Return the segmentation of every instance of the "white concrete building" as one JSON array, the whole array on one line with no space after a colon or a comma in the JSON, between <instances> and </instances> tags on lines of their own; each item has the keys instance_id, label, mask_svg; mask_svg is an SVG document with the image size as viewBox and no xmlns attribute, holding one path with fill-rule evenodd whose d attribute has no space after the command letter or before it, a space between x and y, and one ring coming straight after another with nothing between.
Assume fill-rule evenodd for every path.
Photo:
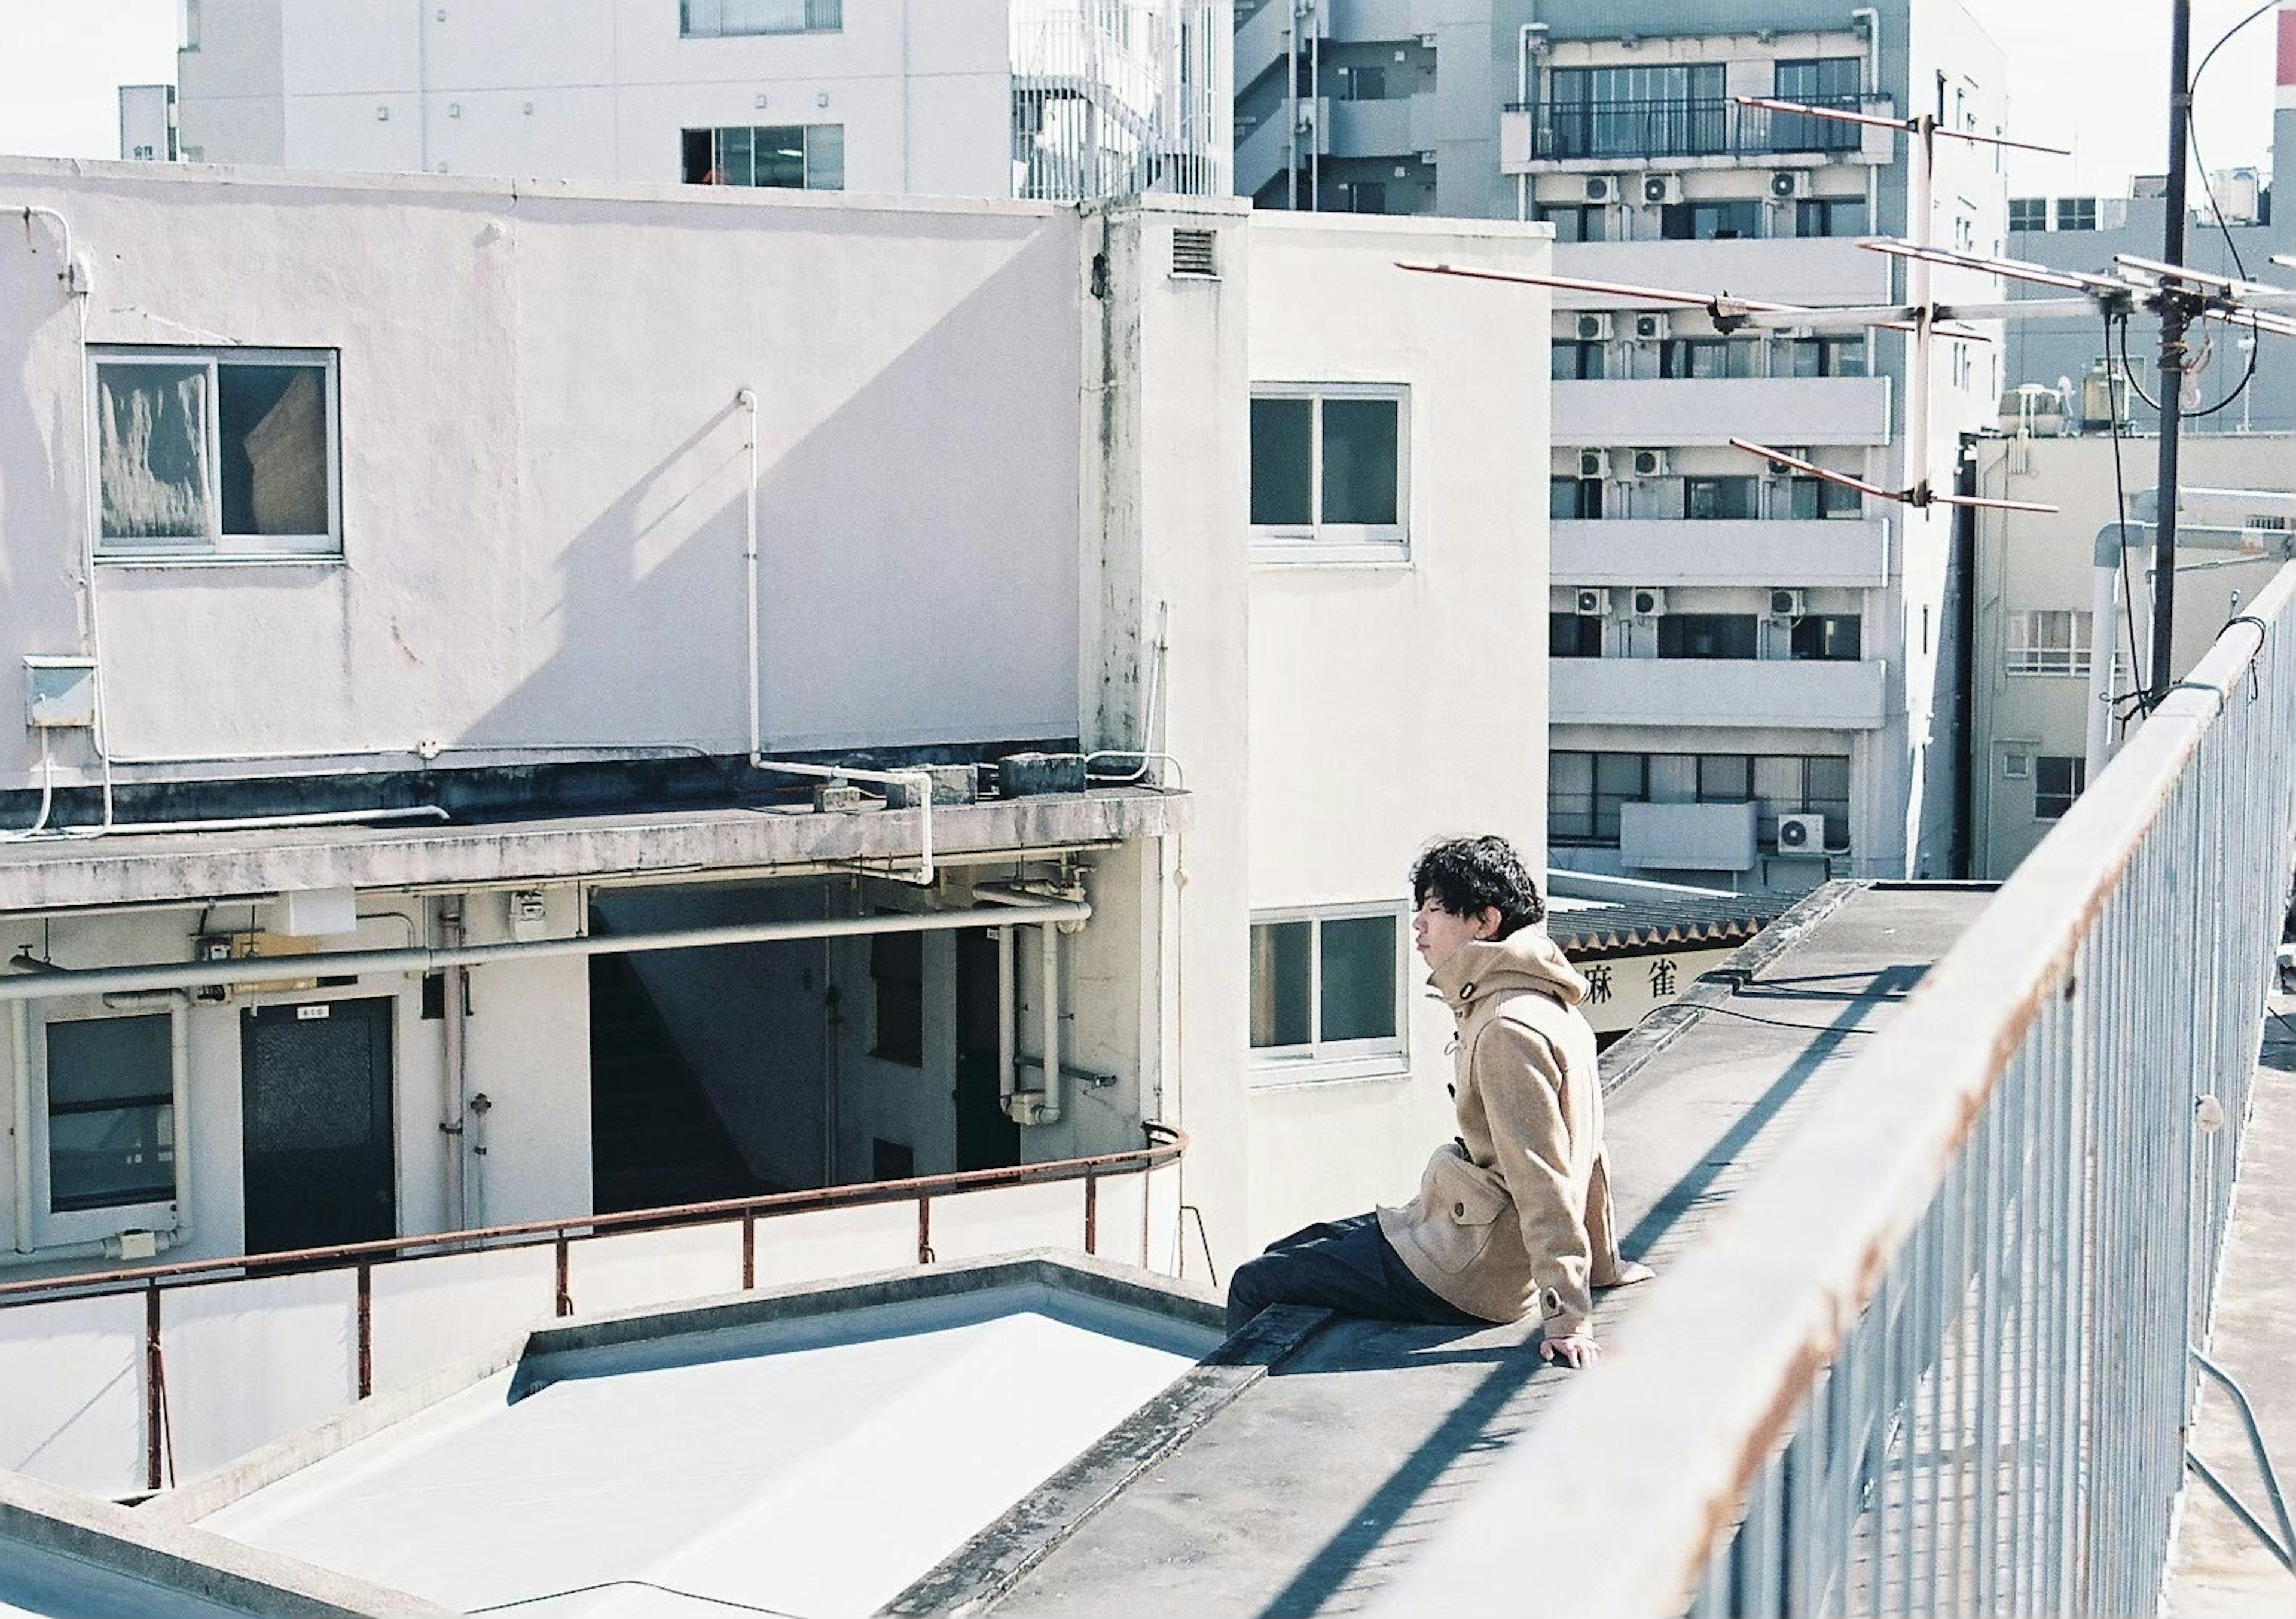
<instances>
[{"instance_id":1,"label":"white concrete building","mask_svg":"<svg viewBox=\"0 0 2296 1619\"><path fill-rule=\"evenodd\" d=\"M1914 511L1805 478L1780 477L1726 441L1734 436L1790 449L1884 488L1956 487L1957 439L1991 423L1999 371L1991 346L1940 342L1934 360L1926 464L1909 463L1907 346L1898 334L1718 329L1702 310L1611 295L1557 294L1553 318L1554 721L1549 829L1557 865L1736 889L1801 889L1831 876L1954 875L1950 623L1957 537L1941 506ZM1869 7L1800 0L1629 0L1569 9L1520 0L1382 0L1374 5L1244 0L1236 14L1237 187L1267 208L1546 219L1557 228L1557 271L1577 278L1800 303L1875 304L1905 297L1905 274L1859 239L1913 233L1908 143L1889 131L1742 104L1747 95L1901 118L1929 111L1947 128L1996 135L2005 119L2001 53L1958 0L1897 0ZM2005 232L2005 185L1996 150L1941 139L1930 228L1936 242L1997 251ZM1939 297L1999 296L1985 281L1939 272ZM1494 323L1533 313L1491 288Z\"/></svg>"},{"instance_id":2,"label":"white concrete building","mask_svg":"<svg viewBox=\"0 0 2296 1619\"><path fill-rule=\"evenodd\" d=\"M1480 289L1396 272L1423 255L1535 273L1549 262L1545 226L1256 217L1241 202L1157 199L1105 209L508 183L15 160L0 167L0 206L30 209L31 249L0 267L0 341L24 357L16 408L0 413L0 656L25 671L27 708L0 738L0 1075L15 1130L0 1176L0 1265L83 1267L143 1253L193 1260L1124 1151L1152 1120L1185 1129L1186 1261L1226 1267L1282 1228L1404 1195L1447 1118L1444 1020L1406 955L1407 863L1437 834L1497 829L1543 859L1544 319L1494 324ZM1180 1226L1165 1224L1151 1257L1178 1265Z\"/></svg>"},{"instance_id":3,"label":"white concrete building","mask_svg":"<svg viewBox=\"0 0 2296 1619\"><path fill-rule=\"evenodd\" d=\"M1228 192L1227 9L1211 0L463 0L440 6L326 0L189 0L179 65L184 156L193 161L596 182L665 181L910 194L1080 199L1159 190L1216 196Z\"/></svg>"},{"instance_id":4,"label":"white concrete building","mask_svg":"<svg viewBox=\"0 0 2296 1619\"><path fill-rule=\"evenodd\" d=\"M2133 526L2149 511L2159 447L2157 436L2122 436L2117 473L2113 436L2093 432L2076 437L2023 436L1984 441L1977 453L1979 487L1988 495L2058 506L2056 514L1988 511L1980 519L1977 555L1972 699L1972 814L1979 877L2003 879L2030 853L2087 785L2097 658L2107 658L2112 748L2142 720L2131 672L2151 658L2153 530ZM2180 515L2174 676L2181 676L2289 557L2289 530L2296 528L2296 440L2286 434L2194 433L2180 446L2180 481L2187 492ZM2110 626L2096 624L2096 561L2112 552L2121 490L2128 496L2131 522L2120 609ZM2265 491L2257 500L2207 491ZM2142 653L2129 656L2131 626Z\"/></svg>"}]
</instances>

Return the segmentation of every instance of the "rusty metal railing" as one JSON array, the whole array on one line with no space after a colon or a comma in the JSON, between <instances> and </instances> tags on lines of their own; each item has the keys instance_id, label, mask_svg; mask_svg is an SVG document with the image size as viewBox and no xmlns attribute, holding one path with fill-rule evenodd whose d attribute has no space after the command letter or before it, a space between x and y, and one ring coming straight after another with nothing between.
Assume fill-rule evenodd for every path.
<instances>
[{"instance_id":1,"label":"rusty metal railing","mask_svg":"<svg viewBox=\"0 0 2296 1619\"><path fill-rule=\"evenodd\" d=\"M140 1295L143 1300L142 1393L145 1487L156 1492L174 1482L173 1427L168 1394L164 1297L184 1290L296 1274L351 1272L355 1292L353 1345L355 1396L365 1400L374 1393L374 1281L379 1271L454 1255L549 1247L553 1251L553 1313L561 1318L576 1312L573 1255L584 1244L623 1235L740 1223L740 1290L758 1286L760 1225L791 1215L911 1203L915 1208L915 1263L933 1263L933 1206L978 1194L1033 1185L1081 1182L1081 1207L1075 1244L1086 1255L1103 1255L1102 1183L1177 1165L1188 1149L1187 1136L1175 1126L1150 1121L1146 1146L1130 1151L1036 1164L556 1220L529 1222L339 1245L36 1279L0 1285L0 1312L48 1304ZM1143 1192L1137 1254L1120 1255L1149 1267L1154 1210Z\"/></svg>"},{"instance_id":2,"label":"rusty metal railing","mask_svg":"<svg viewBox=\"0 0 2296 1619\"><path fill-rule=\"evenodd\" d=\"M2235 619L1752 1181L1721 1224L1639 1303L1608 1362L1564 1390L1380 1605L1395 1615L1477 1607L1540 1570L1565 1568L1575 1615L2128 1614L2156 1611L2195 1392L2189 1349L2204 1344L2296 840L2296 565L2288 566Z\"/></svg>"}]
</instances>

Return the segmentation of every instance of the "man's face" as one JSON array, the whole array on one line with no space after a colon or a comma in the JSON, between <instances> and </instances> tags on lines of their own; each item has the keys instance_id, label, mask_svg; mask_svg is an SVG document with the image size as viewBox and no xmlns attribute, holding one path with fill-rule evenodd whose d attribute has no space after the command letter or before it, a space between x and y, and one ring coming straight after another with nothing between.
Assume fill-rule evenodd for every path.
<instances>
[{"instance_id":1,"label":"man's face","mask_svg":"<svg viewBox=\"0 0 2296 1619\"><path fill-rule=\"evenodd\" d=\"M1419 906L1414 919L1414 946L1431 971L1439 969L1465 942L1494 937L1501 920L1500 912L1491 906L1472 916L1461 915L1445 909L1431 891Z\"/></svg>"}]
</instances>

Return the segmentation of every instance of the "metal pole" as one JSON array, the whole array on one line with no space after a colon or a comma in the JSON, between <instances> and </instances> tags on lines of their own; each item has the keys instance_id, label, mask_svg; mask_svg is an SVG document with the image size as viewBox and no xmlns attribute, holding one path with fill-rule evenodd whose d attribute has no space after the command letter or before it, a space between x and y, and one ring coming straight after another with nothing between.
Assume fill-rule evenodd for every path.
<instances>
[{"instance_id":1,"label":"metal pole","mask_svg":"<svg viewBox=\"0 0 2296 1619\"><path fill-rule=\"evenodd\" d=\"M2159 525L2156 534L2151 666L2147 684L2149 702L2158 704L2175 679L2173 666L2176 525L2178 496L2179 419L2187 313L2182 292L2165 286L2161 296L2158 390L2160 439L2158 464ZM2188 160L2191 0L2173 0L2169 117L2169 150L2162 256L2166 263L2180 265L2185 256Z\"/></svg>"},{"instance_id":2,"label":"metal pole","mask_svg":"<svg viewBox=\"0 0 2296 1619\"><path fill-rule=\"evenodd\" d=\"M1291 9L1291 26L1287 37L1286 57L1287 85L1286 98L1287 209L1299 210L1299 136L1300 133L1299 52L1300 0L1284 0Z\"/></svg>"}]
</instances>

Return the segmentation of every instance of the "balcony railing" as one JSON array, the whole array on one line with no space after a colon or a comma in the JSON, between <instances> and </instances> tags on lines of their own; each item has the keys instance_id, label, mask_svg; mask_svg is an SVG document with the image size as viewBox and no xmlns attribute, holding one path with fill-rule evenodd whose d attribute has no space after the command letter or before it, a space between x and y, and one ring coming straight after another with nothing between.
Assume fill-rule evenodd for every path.
<instances>
[{"instance_id":1,"label":"balcony railing","mask_svg":"<svg viewBox=\"0 0 2296 1619\"><path fill-rule=\"evenodd\" d=\"M1037 1247L1064 1247L1177 1274L1182 1217L1177 1170L1187 1140L1178 1129L1150 1122L1144 1148L1125 1153L690 1206L399 1238L356 1245L45 1278L0 1285L0 1468L109 1497L152 1492L212 1468L373 1394L407 1386L429 1371L521 1330L577 1313L676 1305L709 1296Z\"/></svg>"},{"instance_id":2,"label":"balcony railing","mask_svg":"<svg viewBox=\"0 0 2296 1619\"><path fill-rule=\"evenodd\" d=\"M1565 1387L1381 1602L1386 1615L1460 1611L1519 1582L1524 1569L1570 1566L1571 1610L1579 1615L2122 1614L2155 1612L2194 1404L2193 1350L2205 1342L2290 873L2296 813L2296 565L2288 566L2223 634L1751 1182L1723 1224L1656 1284L1601 1371Z\"/></svg>"},{"instance_id":3,"label":"balcony railing","mask_svg":"<svg viewBox=\"0 0 2296 1619\"><path fill-rule=\"evenodd\" d=\"M1728 157L1854 151L1862 148L1863 130L1859 125L1740 104L1730 99L1514 103L1506 110L1528 116L1530 160L1620 159L1622 163L1656 158ZM1815 98L1803 104L1842 110L1891 112L1888 97L1849 95Z\"/></svg>"}]
</instances>

